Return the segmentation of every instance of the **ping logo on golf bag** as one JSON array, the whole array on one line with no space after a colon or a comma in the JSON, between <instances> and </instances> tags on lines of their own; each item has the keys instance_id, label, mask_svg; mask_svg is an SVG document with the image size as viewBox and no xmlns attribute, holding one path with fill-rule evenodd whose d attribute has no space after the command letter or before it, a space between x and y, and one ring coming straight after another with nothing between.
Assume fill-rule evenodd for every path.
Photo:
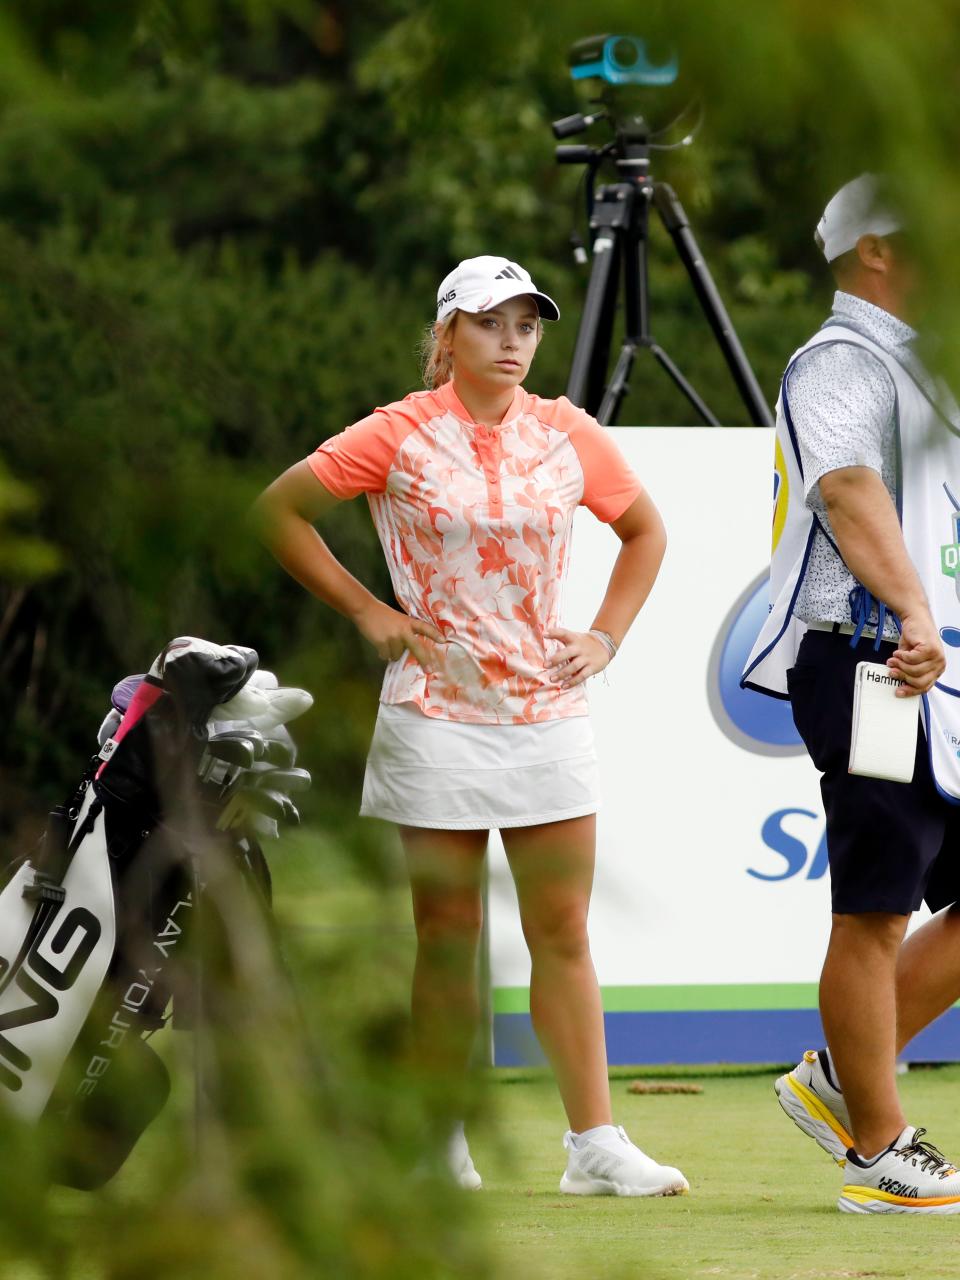
<instances>
[{"instance_id":1,"label":"ping logo on golf bag","mask_svg":"<svg viewBox=\"0 0 960 1280\"><path fill-rule=\"evenodd\" d=\"M15 1092L22 1088L24 1075L32 1066L31 1057L8 1038L7 1032L55 1017L61 1008L57 993L66 992L74 985L101 936L101 924L88 908L76 906L66 914L53 933L53 923L34 940L23 961L8 980L0 998L0 1084ZM48 955L41 953L49 937ZM26 997L27 1003L23 1004L19 996Z\"/></svg>"}]
</instances>

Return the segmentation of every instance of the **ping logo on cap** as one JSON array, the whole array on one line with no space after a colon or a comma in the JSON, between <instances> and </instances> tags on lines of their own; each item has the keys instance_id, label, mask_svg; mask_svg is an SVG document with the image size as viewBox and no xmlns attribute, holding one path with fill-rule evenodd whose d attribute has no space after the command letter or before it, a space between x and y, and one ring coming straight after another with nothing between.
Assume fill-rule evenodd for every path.
<instances>
[{"instance_id":1,"label":"ping logo on cap","mask_svg":"<svg viewBox=\"0 0 960 1280\"><path fill-rule=\"evenodd\" d=\"M528 272L520 265L502 256L483 255L463 261L440 282L437 298L437 320L442 320L455 309L475 314L500 305L512 298L529 295L543 320L559 320L559 310L554 300L537 289Z\"/></svg>"}]
</instances>

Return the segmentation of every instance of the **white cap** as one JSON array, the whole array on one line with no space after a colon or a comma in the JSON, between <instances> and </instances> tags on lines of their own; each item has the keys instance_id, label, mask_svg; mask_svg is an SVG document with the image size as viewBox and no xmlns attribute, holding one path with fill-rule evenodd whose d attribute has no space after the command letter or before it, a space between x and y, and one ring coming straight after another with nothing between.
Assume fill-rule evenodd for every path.
<instances>
[{"instance_id":1,"label":"white cap","mask_svg":"<svg viewBox=\"0 0 960 1280\"><path fill-rule=\"evenodd\" d=\"M540 315L544 319L559 320L559 309L551 298L537 290L528 272L516 263L502 257L485 255L464 260L445 277L438 290L437 299L437 321L441 320L456 310L478 313L486 311L513 297L530 295L535 301Z\"/></svg>"},{"instance_id":2,"label":"white cap","mask_svg":"<svg viewBox=\"0 0 960 1280\"><path fill-rule=\"evenodd\" d=\"M855 247L861 236L869 234L885 236L903 229L901 218L894 212L885 196L885 182L876 175L865 173L844 185L829 201L817 226L814 239L829 263Z\"/></svg>"}]
</instances>

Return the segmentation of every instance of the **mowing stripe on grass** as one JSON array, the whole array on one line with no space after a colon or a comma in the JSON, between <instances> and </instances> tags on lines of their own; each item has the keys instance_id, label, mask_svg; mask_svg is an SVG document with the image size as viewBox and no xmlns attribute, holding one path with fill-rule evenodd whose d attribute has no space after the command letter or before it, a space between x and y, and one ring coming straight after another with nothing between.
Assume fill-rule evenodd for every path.
<instances>
[{"instance_id":1,"label":"mowing stripe on grass","mask_svg":"<svg viewBox=\"0 0 960 1280\"><path fill-rule=\"evenodd\" d=\"M784 984L718 984L623 986L606 986L602 988L603 1007L607 1013L817 1009L817 985L812 983L788 983ZM529 1013L529 991L527 987L497 987L493 993L493 1010L497 1014Z\"/></svg>"}]
</instances>

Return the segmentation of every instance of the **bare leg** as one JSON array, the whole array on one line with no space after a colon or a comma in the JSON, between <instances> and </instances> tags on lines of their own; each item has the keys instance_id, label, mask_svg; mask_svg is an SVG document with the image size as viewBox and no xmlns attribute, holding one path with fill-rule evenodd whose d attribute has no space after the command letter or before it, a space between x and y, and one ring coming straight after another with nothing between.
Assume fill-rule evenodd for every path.
<instances>
[{"instance_id":1,"label":"bare leg","mask_svg":"<svg viewBox=\"0 0 960 1280\"><path fill-rule=\"evenodd\" d=\"M412 993L412 1016L415 1059L426 1076L453 1086L465 1075L477 1030L479 1011L476 965L482 918L481 882L488 832L428 829L402 826L400 830L409 869L418 946Z\"/></svg>"},{"instance_id":2,"label":"bare leg","mask_svg":"<svg viewBox=\"0 0 960 1280\"><path fill-rule=\"evenodd\" d=\"M900 948L896 971L897 993L897 1048L902 1049L923 1029L960 999L960 907L955 905L940 912L908 938Z\"/></svg>"},{"instance_id":3,"label":"bare leg","mask_svg":"<svg viewBox=\"0 0 960 1280\"><path fill-rule=\"evenodd\" d=\"M820 1011L830 1050L850 1114L858 1154L869 1159L895 1139L906 1125L896 1088L897 1012L896 980L898 955L908 920L906 916L883 913L834 915L829 946L820 982Z\"/></svg>"},{"instance_id":4,"label":"bare leg","mask_svg":"<svg viewBox=\"0 0 960 1280\"><path fill-rule=\"evenodd\" d=\"M601 997L590 953L586 926L595 860L595 815L560 822L503 830L502 835L518 893L522 926L532 959L531 1014L536 1033L554 1071L571 1129L577 1133L612 1121Z\"/></svg>"}]
</instances>

